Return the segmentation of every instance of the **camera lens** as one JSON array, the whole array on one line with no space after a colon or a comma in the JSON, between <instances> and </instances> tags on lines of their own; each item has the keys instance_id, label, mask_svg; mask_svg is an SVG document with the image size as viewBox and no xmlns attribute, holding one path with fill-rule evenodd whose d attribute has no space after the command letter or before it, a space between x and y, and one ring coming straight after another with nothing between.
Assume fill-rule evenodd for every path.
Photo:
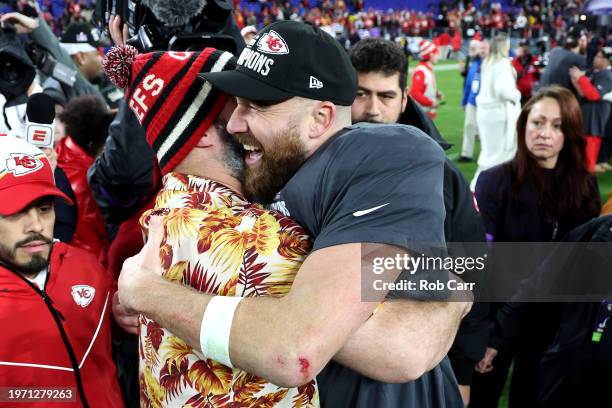
<instances>
[{"instance_id":1,"label":"camera lens","mask_svg":"<svg viewBox=\"0 0 612 408\"><path fill-rule=\"evenodd\" d=\"M12 85L19 83L23 78L24 71L23 66L12 59L8 58L4 55L0 55L0 81Z\"/></svg>"}]
</instances>

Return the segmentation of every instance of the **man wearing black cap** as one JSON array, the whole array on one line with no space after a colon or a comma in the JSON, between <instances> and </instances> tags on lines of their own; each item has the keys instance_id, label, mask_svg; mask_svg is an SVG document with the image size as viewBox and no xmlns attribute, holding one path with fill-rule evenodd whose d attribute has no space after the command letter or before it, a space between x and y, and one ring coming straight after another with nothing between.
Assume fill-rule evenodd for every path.
<instances>
[{"instance_id":1,"label":"man wearing black cap","mask_svg":"<svg viewBox=\"0 0 612 408\"><path fill-rule=\"evenodd\" d=\"M351 126L351 106L357 87L357 78L347 54L331 36L310 25L285 21L272 24L257 35L239 57L237 70L203 75L214 86L237 97L238 105L226 127L246 149L244 191L250 199L266 202L296 219L314 238L313 250L301 267L288 295L281 298L253 298L235 299L198 293L180 292L173 286L173 298L182 301L160 307L158 300L141 294L166 290L172 285L156 277L159 267L146 257L147 251L125 263L119 281L119 295L125 306L150 316L200 350L203 355L235 366L282 386L296 386L310 381L332 358L343 365L328 366L328 389L321 393L322 406L457 406L461 399L446 355L462 315L469 309L469 302L439 303L410 301L386 302L376 312L393 318L406 335L402 349L387 346L389 325L380 326L380 347L361 349L344 346L357 344L361 326L380 319L369 319L390 288L379 290L373 296L362 283L373 272L361 257L368 249L361 244L370 243L383 254L419 254L429 251L429 245L443 246L444 210L442 188L444 154L439 146L422 132L409 126L364 124ZM448 295L444 290L438 292L394 290L392 296L425 300ZM391 384L377 383L369 387L367 377L389 382L419 378L404 388L401 395L389 392ZM444 270L430 270L426 275L416 272L421 279L447 280ZM393 355L398 353L394 368L381 369L379 361ZM390 266L388 278L392 283L404 267ZM349 370L336 375L344 367L358 368L360 373Z\"/></svg>"}]
</instances>

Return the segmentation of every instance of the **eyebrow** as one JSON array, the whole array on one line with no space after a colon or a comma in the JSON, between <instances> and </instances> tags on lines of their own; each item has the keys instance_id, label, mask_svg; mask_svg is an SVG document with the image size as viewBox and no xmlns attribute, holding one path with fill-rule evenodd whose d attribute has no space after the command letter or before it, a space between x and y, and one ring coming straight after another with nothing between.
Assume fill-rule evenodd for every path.
<instances>
[{"instance_id":1,"label":"eyebrow","mask_svg":"<svg viewBox=\"0 0 612 408\"><path fill-rule=\"evenodd\" d=\"M549 117L542 114L541 114L537 116L532 117L534 118L532 119L547 119L553 121L557 121L557 120L561 121L562 119L561 117L557 117L549 118Z\"/></svg>"},{"instance_id":2,"label":"eyebrow","mask_svg":"<svg viewBox=\"0 0 612 408\"><path fill-rule=\"evenodd\" d=\"M397 91L391 90L387 90L376 92L367 88L360 86L358 86L358 91L362 91L369 94L373 94L387 96L395 96L397 95Z\"/></svg>"}]
</instances>

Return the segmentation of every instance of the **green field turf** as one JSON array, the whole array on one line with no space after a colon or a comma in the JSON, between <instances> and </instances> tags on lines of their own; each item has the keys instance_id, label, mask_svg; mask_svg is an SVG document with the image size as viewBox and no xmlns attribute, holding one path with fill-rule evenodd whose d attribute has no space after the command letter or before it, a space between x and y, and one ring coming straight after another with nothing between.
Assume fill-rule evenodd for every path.
<instances>
[{"instance_id":1,"label":"green field turf","mask_svg":"<svg viewBox=\"0 0 612 408\"><path fill-rule=\"evenodd\" d=\"M460 154L463 130L464 113L460 106L462 91L463 79L457 69L443 71L437 71L436 74L437 85L439 90L444 93L446 103L438 108L438 114L435 123L441 133L446 139L446 140L455 145L447 151L448 157L452 158L469 181L472 178L477 166L475 162L469 163L457 163L456 160ZM608 196L612 191L612 170L606 173L598 175L599 186L602 202L605 202ZM456 62L446 62L439 65L456 64ZM478 155L478 141L476 146L475 159ZM412 61L411 67L415 65Z\"/></svg>"}]
</instances>

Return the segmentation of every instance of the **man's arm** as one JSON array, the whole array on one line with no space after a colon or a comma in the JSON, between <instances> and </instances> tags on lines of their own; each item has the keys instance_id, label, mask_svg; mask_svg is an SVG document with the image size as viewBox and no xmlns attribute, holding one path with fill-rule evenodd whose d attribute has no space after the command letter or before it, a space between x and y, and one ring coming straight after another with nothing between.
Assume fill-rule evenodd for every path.
<instances>
[{"instance_id":1,"label":"man's arm","mask_svg":"<svg viewBox=\"0 0 612 408\"><path fill-rule=\"evenodd\" d=\"M461 319L469 310L471 303L455 301L444 302L407 300L396 300L383 303L372 317L360 327L334 357L335 361L352 369L367 377L389 383L413 381L438 365L448 352L453 343Z\"/></svg>"},{"instance_id":2,"label":"man's arm","mask_svg":"<svg viewBox=\"0 0 612 408\"><path fill-rule=\"evenodd\" d=\"M378 302L361 302L361 244L345 244L321 249L311 254L302 265L289 294L282 298L244 298L238 307L234 316L229 343L229 352L233 364L248 372L267 379L280 386L293 387L310 381L342 347L353 333L371 314ZM164 231L157 221L153 221L149 240L139 255L126 261L119 280L119 297L122 304L155 320L198 350L200 326L204 311L212 296L165 281L161 276L161 266L158 253Z\"/></svg>"},{"instance_id":3,"label":"man's arm","mask_svg":"<svg viewBox=\"0 0 612 408\"><path fill-rule=\"evenodd\" d=\"M43 18L34 19L18 13L8 13L2 16L1 21L8 21L14 24L17 28L18 33L29 34L31 38L35 43L48 51L50 55L63 64L76 71L76 81L73 87L77 95L94 95L105 101L99 90L84 77L70 56L65 50L61 48L59 41L47 24Z\"/></svg>"}]
</instances>

